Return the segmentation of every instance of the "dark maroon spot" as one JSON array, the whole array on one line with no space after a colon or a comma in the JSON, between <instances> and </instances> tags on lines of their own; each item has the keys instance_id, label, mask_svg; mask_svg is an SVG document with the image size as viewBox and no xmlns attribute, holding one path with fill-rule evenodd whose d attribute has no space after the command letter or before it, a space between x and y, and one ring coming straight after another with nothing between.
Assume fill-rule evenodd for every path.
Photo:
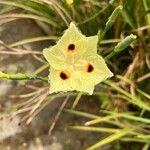
<instances>
[{"instance_id":1,"label":"dark maroon spot","mask_svg":"<svg viewBox=\"0 0 150 150\"><path fill-rule=\"evenodd\" d=\"M73 51L75 49L75 45L74 44L70 44L68 47L68 50Z\"/></svg>"},{"instance_id":2,"label":"dark maroon spot","mask_svg":"<svg viewBox=\"0 0 150 150\"><path fill-rule=\"evenodd\" d=\"M94 68L91 64L88 64L87 72L91 72L95 69Z\"/></svg>"},{"instance_id":3,"label":"dark maroon spot","mask_svg":"<svg viewBox=\"0 0 150 150\"><path fill-rule=\"evenodd\" d=\"M60 77L64 80L68 79L69 78L66 73L62 72L60 73Z\"/></svg>"}]
</instances>

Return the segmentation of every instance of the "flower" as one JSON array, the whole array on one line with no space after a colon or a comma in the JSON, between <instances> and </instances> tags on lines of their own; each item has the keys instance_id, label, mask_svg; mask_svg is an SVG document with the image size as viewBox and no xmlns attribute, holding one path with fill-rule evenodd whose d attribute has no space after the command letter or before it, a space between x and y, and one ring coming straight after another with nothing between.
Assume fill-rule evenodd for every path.
<instances>
[{"instance_id":1,"label":"flower","mask_svg":"<svg viewBox=\"0 0 150 150\"><path fill-rule=\"evenodd\" d=\"M72 91L76 90L77 91L85 92L91 94L93 93L95 85L112 76L113 76L113 74L108 68L104 60L101 56L97 54L97 48L98 36L94 36L88 37L84 36L77 28L74 23L71 23L69 27L64 33L63 35L57 43L57 44L49 48L47 48L43 50L43 54L47 61L49 62L50 66L49 83L50 81L50 93L63 91L62 92Z\"/></svg>"},{"instance_id":2,"label":"flower","mask_svg":"<svg viewBox=\"0 0 150 150\"><path fill-rule=\"evenodd\" d=\"M67 5L69 5L69 6L73 4L74 1L72 0L66 0Z\"/></svg>"}]
</instances>

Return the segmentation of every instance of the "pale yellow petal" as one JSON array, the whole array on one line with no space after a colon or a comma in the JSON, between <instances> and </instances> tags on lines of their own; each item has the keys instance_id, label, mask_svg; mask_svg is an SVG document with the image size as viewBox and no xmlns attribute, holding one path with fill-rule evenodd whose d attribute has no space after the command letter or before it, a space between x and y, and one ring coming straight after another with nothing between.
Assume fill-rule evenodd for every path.
<instances>
[{"instance_id":1,"label":"pale yellow petal","mask_svg":"<svg viewBox=\"0 0 150 150\"><path fill-rule=\"evenodd\" d=\"M77 58L81 58L81 56L83 60L84 59L88 57L89 56L98 54L97 53L97 48L98 36L93 36L89 37L85 37L87 38L81 40L76 43L75 43L77 50L77 52L75 56Z\"/></svg>"},{"instance_id":2,"label":"pale yellow petal","mask_svg":"<svg viewBox=\"0 0 150 150\"><path fill-rule=\"evenodd\" d=\"M75 61L77 61L82 58L84 58L82 59L86 58L88 54L88 56L95 55L97 54L97 44L98 38L97 36L94 36L90 37L84 38L74 43L74 50L72 51L68 51L66 47L66 54L64 55L67 55L67 58L72 57L73 57Z\"/></svg>"},{"instance_id":3,"label":"pale yellow petal","mask_svg":"<svg viewBox=\"0 0 150 150\"><path fill-rule=\"evenodd\" d=\"M92 65L94 69L92 70L94 71L88 72L85 70L85 76L89 77L89 78L93 83L97 84L107 79L108 78L112 77L113 75L113 74L109 69L106 64L104 60L101 56L97 55L93 56L92 56L88 58L87 59L87 63Z\"/></svg>"},{"instance_id":4,"label":"pale yellow petal","mask_svg":"<svg viewBox=\"0 0 150 150\"><path fill-rule=\"evenodd\" d=\"M71 86L70 81L71 75L68 79L64 80L60 78L60 72L62 71L58 70L55 70L55 69L51 67L50 72L49 78L50 86L50 93L65 92L69 91L73 91L72 87Z\"/></svg>"},{"instance_id":5,"label":"pale yellow petal","mask_svg":"<svg viewBox=\"0 0 150 150\"><path fill-rule=\"evenodd\" d=\"M57 45L58 45L63 49L67 49L67 48L69 44L73 44L82 39L86 37L78 30L78 29L74 23L70 23L70 25L68 29L66 30L61 38L57 43Z\"/></svg>"},{"instance_id":6,"label":"pale yellow petal","mask_svg":"<svg viewBox=\"0 0 150 150\"><path fill-rule=\"evenodd\" d=\"M54 47L44 49L43 52L43 54L46 59L50 65L51 66L56 69L59 69L65 66L65 56L60 51L57 47L58 46L52 46Z\"/></svg>"},{"instance_id":7,"label":"pale yellow petal","mask_svg":"<svg viewBox=\"0 0 150 150\"><path fill-rule=\"evenodd\" d=\"M97 54L97 46L98 40L98 36L96 35L97 36L92 36L85 38L87 39L87 43L86 52L87 53L90 55L92 54L93 55Z\"/></svg>"},{"instance_id":8,"label":"pale yellow petal","mask_svg":"<svg viewBox=\"0 0 150 150\"><path fill-rule=\"evenodd\" d=\"M73 78L71 80L71 85L74 90L82 92L89 93L91 96L93 94L94 88L94 82L93 84L90 80L90 78L87 78L83 76L81 72L76 72L73 74Z\"/></svg>"}]
</instances>

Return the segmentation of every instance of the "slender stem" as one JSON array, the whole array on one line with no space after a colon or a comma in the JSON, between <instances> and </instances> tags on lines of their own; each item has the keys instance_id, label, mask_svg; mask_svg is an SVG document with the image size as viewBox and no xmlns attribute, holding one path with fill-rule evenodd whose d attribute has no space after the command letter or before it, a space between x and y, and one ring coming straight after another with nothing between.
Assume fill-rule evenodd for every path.
<instances>
[{"instance_id":1,"label":"slender stem","mask_svg":"<svg viewBox=\"0 0 150 150\"><path fill-rule=\"evenodd\" d=\"M80 25L90 22L90 21L95 19L96 18L101 14L107 10L112 4L113 6L114 0L111 0L108 4L108 5L98 12L94 14L94 15L87 19L78 23L78 25Z\"/></svg>"},{"instance_id":2,"label":"slender stem","mask_svg":"<svg viewBox=\"0 0 150 150\"><path fill-rule=\"evenodd\" d=\"M72 106L72 109L75 109L79 101L82 96L83 92L80 92L76 97L74 102Z\"/></svg>"},{"instance_id":3,"label":"slender stem","mask_svg":"<svg viewBox=\"0 0 150 150\"><path fill-rule=\"evenodd\" d=\"M15 74L8 74L1 72L0 73L0 78L10 79L13 80L41 80L47 82L48 79L45 77L41 77L36 75L30 74L25 74L21 73Z\"/></svg>"},{"instance_id":4,"label":"slender stem","mask_svg":"<svg viewBox=\"0 0 150 150\"><path fill-rule=\"evenodd\" d=\"M66 97L59 109L55 117L53 123L52 121L52 125L51 125L48 133L50 134L48 135L51 135L54 128L56 124L56 123L58 120L61 114L69 99L70 95L66 96Z\"/></svg>"},{"instance_id":5,"label":"slender stem","mask_svg":"<svg viewBox=\"0 0 150 150\"><path fill-rule=\"evenodd\" d=\"M47 63L45 64L37 69L37 70L34 71L33 74L36 75L40 73L44 70L49 67L49 63Z\"/></svg>"},{"instance_id":6,"label":"slender stem","mask_svg":"<svg viewBox=\"0 0 150 150\"><path fill-rule=\"evenodd\" d=\"M106 21L106 25L103 31L98 32L99 39L98 43L100 43L103 38L108 30L112 27L116 20L118 16L123 8L120 4L117 8L116 7L114 11L113 11L111 16L109 17L107 23Z\"/></svg>"},{"instance_id":7,"label":"slender stem","mask_svg":"<svg viewBox=\"0 0 150 150\"><path fill-rule=\"evenodd\" d=\"M149 2L145 0L143 0L143 4L146 12L147 22L150 26L150 13L148 12L149 10L148 2L149 4Z\"/></svg>"}]
</instances>

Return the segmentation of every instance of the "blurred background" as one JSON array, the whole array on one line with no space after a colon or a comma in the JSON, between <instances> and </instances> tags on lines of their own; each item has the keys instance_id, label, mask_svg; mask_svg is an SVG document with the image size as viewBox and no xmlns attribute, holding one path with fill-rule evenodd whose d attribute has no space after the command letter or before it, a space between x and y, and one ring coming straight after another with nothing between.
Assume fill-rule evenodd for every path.
<instances>
[{"instance_id":1,"label":"blurred background","mask_svg":"<svg viewBox=\"0 0 150 150\"><path fill-rule=\"evenodd\" d=\"M0 72L9 73L7 74L25 73L37 75L45 77L49 74L48 69L48 65L42 54L42 50L47 47L54 45L61 36L66 28L67 29L71 21L74 21L85 36L99 35L98 53L104 57L109 68L114 73L114 77L110 80L99 84L95 88L94 94L90 96L86 94L76 92L60 93L49 95L48 92L49 84L40 80L9 80L0 78L0 150L90 150L148 150L150 146L150 0L55 0L0 0ZM108 55L114 50L116 45L121 42L123 48L121 52L116 53L109 58ZM130 43L126 42L125 38L133 33L138 37ZM118 9L119 5L123 6L123 9ZM107 25L109 19L110 26Z\"/></svg>"}]
</instances>

